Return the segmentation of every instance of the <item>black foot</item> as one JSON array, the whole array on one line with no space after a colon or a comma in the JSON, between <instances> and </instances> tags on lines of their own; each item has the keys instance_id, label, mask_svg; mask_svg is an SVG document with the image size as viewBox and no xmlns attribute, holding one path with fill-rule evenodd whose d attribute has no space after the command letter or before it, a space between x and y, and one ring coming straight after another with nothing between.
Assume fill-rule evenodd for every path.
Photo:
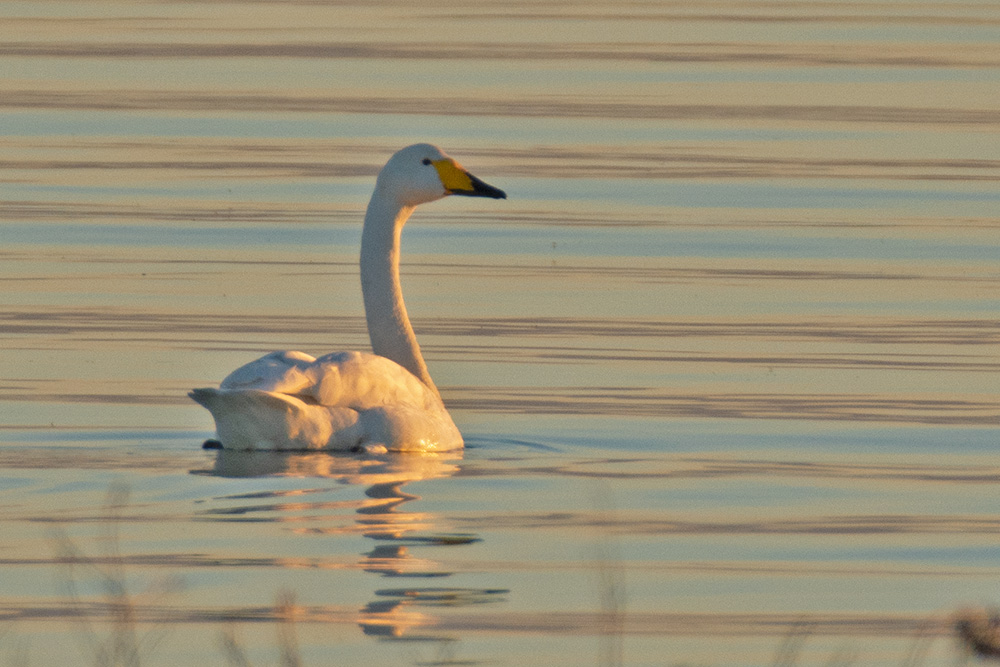
<instances>
[{"instance_id":1,"label":"black foot","mask_svg":"<svg viewBox=\"0 0 1000 667\"><path fill-rule=\"evenodd\" d=\"M213 439L208 439L203 443L202 448L208 450L215 450L222 449L223 447L221 442L217 440Z\"/></svg>"}]
</instances>

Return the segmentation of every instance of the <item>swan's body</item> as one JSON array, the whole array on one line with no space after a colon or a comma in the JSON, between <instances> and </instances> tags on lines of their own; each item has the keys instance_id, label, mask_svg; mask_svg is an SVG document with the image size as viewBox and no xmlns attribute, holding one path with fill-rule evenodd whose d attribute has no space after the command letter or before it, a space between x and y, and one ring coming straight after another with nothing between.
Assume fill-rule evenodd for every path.
<instances>
[{"instance_id":1,"label":"swan's body","mask_svg":"<svg viewBox=\"0 0 1000 667\"><path fill-rule=\"evenodd\" d=\"M433 451L461 449L463 438L449 415L430 376L406 312L399 279L399 247L402 228L416 206L452 194L505 198L505 194L470 175L439 149L427 144L419 144L397 151L380 172L365 216L361 249L361 280L368 328L374 354L355 352L332 353L318 358L299 352L273 352L236 370L222 382L219 389L197 389L188 394L212 413L222 447L235 449L295 449Z\"/></svg>"}]
</instances>

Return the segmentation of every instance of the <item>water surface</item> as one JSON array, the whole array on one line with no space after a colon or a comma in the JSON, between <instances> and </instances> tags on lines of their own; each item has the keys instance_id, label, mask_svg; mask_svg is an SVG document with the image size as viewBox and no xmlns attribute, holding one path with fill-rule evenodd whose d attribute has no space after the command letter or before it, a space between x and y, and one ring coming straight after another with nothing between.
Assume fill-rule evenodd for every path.
<instances>
[{"instance_id":1,"label":"water surface","mask_svg":"<svg viewBox=\"0 0 1000 667\"><path fill-rule=\"evenodd\" d=\"M960 607L998 603L1000 318L998 8L989 2L536 4L207 2L11 2L0 7L0 256L0 504L3 508L0 589L0 656L17 664L136 664L274 664L283 649L304 664L953 665L961 658L949 621ZM361 219L378 168L395 149L417 141L434 141L510 197L505 202L451 199L420 208L404 232L403 290L431 371L470 447L458 458L240 454L201 451L212 419L184 395L268 350L368 349L356 271Z\"/></svg>"}]
</instances>

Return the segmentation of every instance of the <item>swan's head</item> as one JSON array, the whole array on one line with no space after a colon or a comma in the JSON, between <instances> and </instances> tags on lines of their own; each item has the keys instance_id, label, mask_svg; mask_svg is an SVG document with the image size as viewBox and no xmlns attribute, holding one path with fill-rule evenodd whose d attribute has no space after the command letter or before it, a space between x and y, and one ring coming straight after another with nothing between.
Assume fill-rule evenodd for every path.
<instances>
[{"instance_id":1,"label":"swan's head","mask_svg":"<svg viewBox=\"0 0 1000 667\"><path fill-rule=\"evenodd\" d=\"M402 205L415 206L452 195L487 197L498 199L507 197L503 191L487 184L469 173L454 160L437 147L429 144L415 144L402 149L393 155L379 173L376 188L393 197Z\"/></svg>"}]
</instances>

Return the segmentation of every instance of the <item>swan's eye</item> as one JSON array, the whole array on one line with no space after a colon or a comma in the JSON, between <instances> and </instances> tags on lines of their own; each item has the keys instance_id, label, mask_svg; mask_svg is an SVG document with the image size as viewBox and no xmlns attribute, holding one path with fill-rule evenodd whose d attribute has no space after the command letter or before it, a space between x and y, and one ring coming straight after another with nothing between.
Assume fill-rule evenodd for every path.
<instances>
[{"instance_id":1,"label":"swan's eye","mask_svg":"<svg viewBox=\"0 0 1000 667\"><path fill-rule=\"evenodd\" d=\"M432 161L428 158L424 158L422 161L422 164L426 166L430 165Z\"/></svg>"}]
</instances>

